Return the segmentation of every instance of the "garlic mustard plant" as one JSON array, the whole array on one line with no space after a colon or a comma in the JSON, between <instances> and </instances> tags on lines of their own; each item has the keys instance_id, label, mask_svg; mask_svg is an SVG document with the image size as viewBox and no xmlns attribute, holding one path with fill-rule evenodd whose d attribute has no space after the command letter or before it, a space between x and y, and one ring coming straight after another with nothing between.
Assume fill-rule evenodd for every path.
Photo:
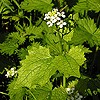
<instances>
[{"instance_id":1,"label":"garlic mustard plant","mask_svg":"<svg viewBox=\"0 0 100 100\"><path fill-rule=\"evenodd\" d=\"M65 16L65 12L59 12L58 9L54 8L51 12L50 10L47 14L45 14L44 20L48 21L47 22L48 27L50 27L54 25L55 24L59 26L61 28L63 28L64 25L66 25L66 22L65 22L61 19L67 17Z\"/></svg>"},{"instance_id":2,"label":"garlic mustard plant","mask_svg":"<svg viewBox=\"0 0 100 100\"><path fill-rule=\"evenodd\" d=\"M17 71L15 71L15 68L11 68L10 70L6 69L7 73L4 75L8 78L10 78L16 74L17 74Z\"/></svg>"}]
</instances>

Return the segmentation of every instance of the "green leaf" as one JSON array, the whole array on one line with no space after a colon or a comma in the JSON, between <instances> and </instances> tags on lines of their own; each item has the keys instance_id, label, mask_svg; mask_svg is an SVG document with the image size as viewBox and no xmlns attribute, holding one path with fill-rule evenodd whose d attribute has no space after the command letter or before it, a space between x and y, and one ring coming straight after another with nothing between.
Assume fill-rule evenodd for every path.
<instances>
[{"instance_id":1,"label":"green leaf","mask_svg":"<svg viewBox=\"0 0 100 100\"><path fill-rule=\"evenodd\" d=\"M11 91L9 91L10 100L23 100L23 98L28 98L30 100L50 100L51 93L52 89L52 85L49 81L46 85L45 83L45 86L41 87L42 86L37 86L35 89L31 88L30 89L26 87L20 87L17 89L13 89L13 88L15 84L15 80L16 81L15 79L10 85L9 83L9 88L7 89Z\"/></svg>"},{"instance_id":2,"label":"green leaf","mask_svg":"<svg viewBox=\"0 0 100 100\"><path fill-rule=\"evenodd\" d=\"M9 87L8 90L10 90L8 94L9 94L10 98L10 100L23 100L23 96L25 95L25 88L19 87L18 89L14 89L13 91L13 87L15 86L16 80L17 79L13 80L13 83L12 81L10 85L9 83Z\"/></svg>"},{"instance_id":3,"label":"green leaf","mask_svg":"<svg viewBox=\"0 0 100 100\"><path fill-rule=\"evenodd\" d=\"M89 10L93 10L97 12L99 12L100 10L100 0L88 0L88 2Z\"/></svg>"},{"instance_id":4,"label":"green leaf","mask_svg":"<svg viewBox=\"0 0 100 100\"><path fill-rule=\"evenodd\" d=\"M76 47L72 47L68 53L64 56L57 56L55 57L54 62L56 64L53 64L57 66L59 71L61 72L59 73L62 73L66 76L64 77L68 77L67 78L71 76L80 77L79 67L80 69L80 67L84 62L86 60L84 56L84 51L83 53L82 49L77 46Z\"/></svg>"},{"instance_id":5,"label":"green leaf","mask_svg":"<svg viewBox=\"0 0 100 100\"><path fill-rule=\"evenodd\" d=\"M82 44L87 41L89 41L87 42L91 45L89 46L94 46L96 43L96 45L100 45L99 41L100 41L99 39L100 35L99 37L100 29L97 29L95 23L94 24L94 20L90 19L87 19L83 18L85 19L81 19L77 22L78 26L75 28L71 43L78 45L76 44Z\"/></svg>"},{"instance_id":6,"label":"green leaf","mask_svg":"<svg viewBox=\"0 0 100 100\"><path fill-rule=\"evenodd\" d=\"M25 28L26 33L24 34L29 35L30 42L31 41L32 41L36 38L42 38L43 37L42 30L43 32L43 27L41 26L35 27L37 26L30 26Z\"/></svg>"},{"instance_id":7,"label":"green leaf","mask_svg":"<svg viewBox=\"0 0 100 100\"><path fill-rule=\"evenodd\" d=\"M68 53L68 55L69 55L73 58L74 58L77 63L81 66L83 63L84 65L84 62L86 59L84 55L84 52L81 47L77 46L76 47L72 47Z\"/></svg>"},{"instance_id":8,"label":"green leaf","mask_svg":"<svg viewBox=\"0 0 100 100\"><path fill-rule=\"evenodd\" d=\"M41 13L45 13L51 10L53 5L50 3L53 1L49 0L24 0L21 4L22 9L27 10L25 11L31 12L33 10L37 10L43 12Z\"/></svg>"},{"instance_id":9,"label":"green leaf","mask_svg":"<svg viewBox=\"0 0 100 100\"><path fill-rule=\"evenodd\" d=\"M59 39L59 37L56 33L56 36L54 33L48 34L50 33L44 35L44 40L49 48L50 49L50 53L52 56L59 55L61 51Z\"/></svg>"},{"instance_id":10,"label":"green leaf","mask_svg":"<svg viewBox=\"0 0 100 100\"><path fill-rule=\"evenodd\" d=\"M25 38L21 33L17 32L12 32L14 33L10 33L8 37L8 40L12 40L10 39L15 40L16 40L19 45L24 43L24 42L26 39Z\"/></svg>"},{"instance_id":11,"label":"green leaf","mask_svg":"<svg viewBox=\"0 0 100 100\"><path fill-rule=\"evenodd\" d=\"M15 85L14 86L12 89L10 88L12 92L12 96L13 95L13 91L15 91L15 90L20 88L21 87L35 88L37 85L44 86L49 80L52 75L54 75L57 70L58 70L65 75L66 78L70 78L68 77L73 76L80 77L79 67L83 64L85 60L84 55L84 54L79 47L72 47L69 52L69 53L65 55L61 55L57 56L54 58L50 55L49 50L50 49L40 46L38 47L31 47L28 51L29 55L26 56L26 59L21 61L21 63L22 67L18 70L18 77L16 81L16 82L12 83L14 82L10 83Z\"/></svg>"},{"instance_id":12,"label":"green leaf","mask_svg":"<svg viewBox=\"0 0 100 100\"><path fill-rule=\"evenodd\" d=\"M7 38L3 43L0 43L0 52L4 54L8 54L11 55L17 52L14 52L17 50L18 46L24 43L25 39L24 35L23 37L19 32L12 32L14 33L10 33Z\"/></svg>"},{"instance_id":13,"label":"green leaf","mask_svg":"<svg viewBox=\"0 0 100 100\"><path fill-rule=\"evenodd\" d=\"M78 5L75 5L72 9L76 12L83 12L84 10L88 10L87 0L79 0L77 4Z\"/></svg>"},{"instance_id":14,"label":"green leaf","mask_svg":"<svg viewBox=\"0 0 100 100\"><path fill-rule=\"evenodd\" d=\"M1 0L0 3L0 13L4 14L8 14L11 10L13 13L13 7L10 1L8 0Z\"/></svg>"},{"instance_id":15,"label":"green leaf","mask_svg":"<svg viewBox=\"0 0 100 100\"><path fill-rule=\"evenodd\" d=\"M96 45L100 45L100 28L98 28L94 34L93 37L94 42Z\"/></svg>"},{"instance_id":16,"label":"green leaf","mask_svg":"<svg viewBox=\"0 0 100 100\"><path fill-rule=\"evenodd\" d=\"M44 84L46 85L42 87L39 86L34 89L32 89L32 94L33 92L34 97L31 96L29 100L30 100L35 97L36 99L37 100L50 100L50 98L52 90L52 84L50 83L46 83L48 84ZM35 99L34 98L34 100L35 100Z\"/></svg>"},{"instance_id":17,"label":"green leaf","mask_svg":"<svg viewBox=\"0 0 100 100\"><path fill-rule=\"evenodd\" d=\"M52 92L51 100L66 100L67 96L67 94L64 88L62 87L58 87L60 88L54 88L54 90Z\"/></svg>"},{"instance_id":18,"label":"green leaf","mask_svg":"<svg viewBox=\"0 0 100 100\"><path fill-rule=\"evenodd\" d=\"M67 42L70 41L71 41L71 40L73 36L73 31L74 33L73 29L69 34L64 35L63 39Z\"/></svg>"},{"instance_id":19,"label":"green leaf","mask_svg":"<svg viewBox=\"0 0 100 100\"><path fill-rule=\"evenodd\" d=\"M76 12L83 12L85 10L93 10L97 12L99 12L100 10L100 0L78 0L80 1L76 4L78 5L75 5L72 9Z\"/></svg>"},{"instance_id":20,"label":"green leaf","mask_svg":"<svg viewBox=\"0 0 100 100\"><path fill-rule=\"evenodd\" d=\"M88 89L88 85L89 79L87 78L85 79L80 79L78 83L75 87L79 92L80 93L83 95L86 95L86 90Z\"/></svg>"},{"instance_id":21,"label":"green leaf","mask_svg":"<svg viewBox=\"0 0 100 100\"><path fill-rule=\"evenodd\" d=\"M95 95L94 91L98 92L96 91L100 92L98 91L100 88L100 79L98 78L93 79L88 77L87 77L83 79L81 79L79 80L77 86L76 84L76 88L79 92L80 93L83 95L87 95L88 92L90 95L94 95L93 94Z\"/></svg>"},{"instance_id":22,"label":"green leaf","mask_svg":"<svg viewBox=\"0 0 100 100\"><path fill-rule=\"evenodd\" d=\"M97 89L100 89L100 79L96 78L95 79L91 79L88 83L88 87L92 90L90 91L97 91Z\"/></svg>"},{"instance_id":23,"label":"green leaf","mask_svg":"<svg viewBox=\"0 0 100 100\"><path fill-rule=\"evenodd\" d=\"M6 54L5 53L10 55L14 54L15 50L18 48L18 44L16 44L16 41L12 40L8 41L6 41L1 44L0 45L0 51L2 54Z\"/></svg>"},{"instance_id":24,"label":"green leaf","mask_svg":"<svg viewBox=\"0 0 100 100\"><path fill-rule=\"evenodd\" d=\"M25 59L27 54L28 54L28 53L27 49L21 48L18 52L18 54L17 54L20 59Z\"/></svg>"},{"instance_id":25,"label":"green leaf","mask_svg":"<svg viewBox=\"0 0 100 100\"><path fill-rule=\"evenodd\" d=\"M38 84L42 86L49 81L49 78L54 74L56 70L54 69L56 68L51 66L52 60L53 58L50 56L49 51L47 48L41 46L38 48L34 47L32 48L28 51L29 53L28 57L27 55L26 58L26 59L21 61L22 66L19 70L18 72L19 74L18 79L16 83L15 87L18 87L18 85L26 86L27 87L31 87L35 85L39 85Z\"/></svg>"}]
</instances>

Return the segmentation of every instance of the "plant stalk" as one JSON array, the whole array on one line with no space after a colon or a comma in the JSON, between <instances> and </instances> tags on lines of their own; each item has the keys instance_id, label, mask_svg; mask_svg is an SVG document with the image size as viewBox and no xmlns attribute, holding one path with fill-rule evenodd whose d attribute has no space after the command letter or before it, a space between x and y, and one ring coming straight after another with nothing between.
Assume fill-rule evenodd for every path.
<instances>
[{"instance_id":1,"label":"plant stalk","mask_svg":"<svg viewBox=\"0 0 100 100\"><path fill-rule=\"evenodd\" d=\"M62 42L62 38L59 32L57 32L59 37L60 46L61 52L62 55L63 53L63 47Z\"/></svg>"},{"instance_id":2,"label":"plant stalk","mask_svg":"<svg viewBox=\"0 0 100 100\"><path fill-rule=\"evenodd\" d=\"M92 72L94 65L97 54L97 52L99 49L99 47L97 46L95 51L94 56L92 63L90 67L90 71L89 72L91 76Z\"/></svg>"},{"instance_id":3,"label":"plant stalk","mask_svg":"<svg viewBox=\"0 0 100 100\"><path fill-rule=\"evenodd\" d=\"M64 75L63 78L63 87L66 87L66 79Z\"/></svg>"},{"instance_id":4,"label":"plant stalk","mask_svg":"<svg viewBox=\"0 0 100 100\"><path fill-rule=\"evenodd\" d=\"M2 92L0 92L0 93L0 94L7 95L9 94Z\"/></svg>"}]
</instances>

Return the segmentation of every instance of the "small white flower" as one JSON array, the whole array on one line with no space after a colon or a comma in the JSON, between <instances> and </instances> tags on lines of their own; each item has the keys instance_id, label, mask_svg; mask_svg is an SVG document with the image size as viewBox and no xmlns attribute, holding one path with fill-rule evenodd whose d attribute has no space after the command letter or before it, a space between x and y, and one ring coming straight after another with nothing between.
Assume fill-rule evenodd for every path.
<instances>
[{"instance_id":1,"label":"small white flower","mask_svg":"<svg viewBox=\"0 0 100 100\"><path fill-rule=\"evenodd\" d=\"M60 21L61 19L61 18L57 16L54 18L58 20L56 21Z\"/></svg>"},{"instance_id":2,"label":"small white flower","mask_svg":"<svg viewBox=\"0 0 100 100\"><path fill-rule=\"evenodd\" d=\"M51 13L50 10L47 14L48 15L52 14Z\"/></svg>"},{"instance_id":3,"label":"small white flower","mask_svg":"<svg viewBox=\"0 0 100 100\"><path fill-rule=\"evenodd\" d=\"M52 21L52 23L58 22L57 21L57 19L50 20Z\"/></svg>"},{"instance_id":4,"label":"small white flower","mask_svg":"<svg viewBox=\"0 0 100 100\"><path fill-rule=\"evenodd\" d=\"M44 20L46 20L50 19L50 16L47 14L45 14L45 16Z\"/></svg>"},{"instance_id":5,"label":"small white flower","mask_svg":"<svg viewBox=\"0 0 100 100\"><path fill-rule=\"evenodd\" d=\"M82 100L79 98L77 99L75 100Z\"/></svg>"},{"instance_id":6,"label":"small white flower","mask_svg":"<svg viewBox=\"0 0 100 100\"><path fill-rule=\"evenodd\" d=\"M71 96L71 100L75 100L74 97Z\"/></svg>"},{"instance_id":7,"label":"small white flower","mask_svg":"<svg viewBox=\"0 0 100 100\"><path fill-rule=\"evenodd\" d=\"M56 8L54 8L53 11L58 12L58 9Z\"/></svg>"},{"instance_id":8,"label":"small white flower","mask_svg":"<svg viewBox=\"0 0 100 100\"><path fill-rule=\"evenodd\" d=\"M15 68L11 68L10 70L6 69L7 73L7 74L4 75L8 78L9 77L15 76L14 75L18 72L14 70L16 69Z\"/></svg>"},{"instance_id":9,"label":"small white flower","mask_svg":"<svg viewBox=\"0 0 100 100\"><path fill-rule=\"evenodd\" d=\"M61 13L59 12L56 13L58 14L56 15L61 16Z\"/></svg>"},{"instance_id":10,"label":"small white flower","mask_svg":"<svg viewBox=\"0 0 100 100\"><path fill-rule=\"evenodd\" d=\"M65 18L66 16L65 17L65 12L61 12L61 17Z\"/></svg>"},{"instance_id":11,"label":"small white flower","mask_svg":"<svg viewBox=\"0 0 100 100\"><path fill-rule=\"evenodd\" d=\"M51 18L51 20L55 19L55 16L51 16L50 20Z\"/></svg>"},{"instance_id":12,"label":"small white flower","mask_svg":"<svg viewBox=\"0 0 100 100\"><path fill-rule=\"evenodd\" d=\"M63 22L63 20L59 20L61 21L56 24L59 25L60 28L63 28L64 25L66 25L66 22Z\"/></svg>"},{"instance_id":13,"label":"small white flower","mask_svg":"<svg viewBox=\"0 0 100 100\"><path fill-rule=\"evenodd\" d=\"M70 90L74 91L76 89L74 87Z\"/></svg>"},{"instance_id":14,"label":"small white flower","mask_svg":"<svg viewBox=\"0 0 100 100\"><path fill-rule=\"evenodd\" d=\"M47 25L51 24L50 20L49 22L48 20Z\"/></svg>"},{"instance_id":15,"label":"small white flower","mask_svg":"<svg viewBox=\"0 0 100 100\"><path fill-rule=\"evenodd\" d=\"M48 27L54 26L52 25L54 24L50 21L47 22Z\"/></svg>"},{"instance_id":16,"label":"small white flower","mask_svg":"<svg viewBox=\"0 0 100 100\"><path fill-rule=\"evenodd\" d=\"M14 72L14 68L9 69Z\"/></svg>"},{"instance_id":17,"label":"small white flower","mask_svg":"<svg viewBox=\"0 0 100 100\"><path fill-rule=\"evenodd\" d=\"M75 95L76 100L80 100L84 97L78 93Z\"/></svg>"},{"instance_id":18,"label":"small white flower","mask_svg":"<svg viewBox=\"0 0 100 100\"><path fill-rule=\"evenodd\" d=\"M79 97L79 93L78 92L75 96L75 98L78 98Z\"/></svg>"},{"instance_id":19,"label":"small white flower","mask_svg":"<svg viewBox=\"0 0 100 100\"><path fill-rule=\"evenodd\" d=\"M6 75L5 73L5 76L8 78L10 75L9 70Z\"/></svg>"},{"instance_id":20,"label":"small white flower","mask_svg":"<svg viewBox=\"0 0 100 100\"><path fill-rule=\"evenodd\" d=\"M66 88L66 90L67 92L71 90L70 88Z\"/></svg>"},{"instance_id":21,"label":"small white flower","mask_svg":"<svg viewBox=\"0 0 100 100\"><path fill-rule=\"evenodd\" d=\"M82 94L81 96L80 94L80 98L83 98Z\"/></svg>"}]
</instances>

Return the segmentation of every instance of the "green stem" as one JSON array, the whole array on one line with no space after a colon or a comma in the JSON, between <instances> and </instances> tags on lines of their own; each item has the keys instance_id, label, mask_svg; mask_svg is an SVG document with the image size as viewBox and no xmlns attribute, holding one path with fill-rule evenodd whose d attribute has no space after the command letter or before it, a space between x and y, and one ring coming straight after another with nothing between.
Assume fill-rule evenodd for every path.
<instances>
[{"instance_id":1,"label":"green stem","mask_svg":"<svg viewBox=\"0 0 100 100\"><path fill-rule=\"evenodd\" d=\"M100 13L99 14L97 20L97 27L99 25Z\"/></svg>"},{"instance_id":2,"label":"green stem","mask_svg":"<svg viewBox=\"0 0 100 100\"><path fill-rule=\"evenodd\" d=\"M94 56L92 63L90 67L90 71L89 72L91 76L92 72L94 65L97 54L97 52L99 49L99 47L97 46L95 51Z\"/></svg>"},{"instance_id":3,"label":"green stem","mask_svg":"<svg viewBox=\"0 0 100 100\"><path fill-rule=\"evenodd\" d=\"M57 32L59 37L60 46L61 52L62 55L63 53L63 49L62 38L59 32Z\"/></svg>"},{"instance_id":4,"label":"green stem","mask_svg":"<svg viewBox=\"0 0 100 100\"><path fill-rule=\"evenodd\" d=\"M63 87L66 87L66 79L64 75L63 78Z\"/></svg>"},{"instance_id":5,"label":"green stem","mask_svg":"<svg viewBox=\"0 0 100 100\"><path fill-rule=\"evenodd\" d=\"M30 25L32 25L32 13L30 13Z\"/></svg>"},{"instance_id":6,"label":"green stem","mask_svg":"<svg viewBox=\"0 0 100 100\"><path fill-rule=\"evenodd\" d=\"M26 16L24 16L29 22L31 27L31 24L32 26L31 19Z\"/></svg>"},{"instance_id":7,"label":"green stem","mask_svg":"<svg viewBox=\"0 0 100 100\"><path fill-rule=\"evenodd\" d=\"M59 10L60 7L60 0L57 0L57 4Z\"/></svg>"},{"instance_id":8,"label":"green stem","mask_svg":"<svg viewBox=\"0 0 100 100\"><path fill-rule=\"evenodd\" d=\"M25 100L29 100L27 98L27 95Z\"/></svg>"},{"instance_id":9,"label":"green stem","mask_svg":"<svg viewBox=\"0 0 100 100\"><path fill-rule=\"evenodd\" d=\"M94 56L93 62L92 64L93 66L97 55L97 52L99 48L97 45L96 50Z\"/></svg>"},{"instance_id":10,"label":"green stem","mask_svg":"<svg viewBox=\"0 0 100 100\"><path fill-rule=\"evenodd\" d=\"M21 9L20 6L16 0L13 0L13 1L17 6L20 10Z\"/></svg>"},{"instance_id":11,"label":"green stem","mask_svg":"<svg viewBox=\"0 0 100 100\"><path fill-rule=\"evenodd\" d=\"M7 95L9 94L2 92L0 92L0 93L0 94Z\"/></svg>"},{"instance_id":12,"label":"green stem","mask_svg":"<svg viewBox=\"0 0 100 100\"><path fill-rule=\"evenodd\" d=\"M60 8L60 12L61 12L66 8L69 6L67 5L61 9Z\"/></svg>"},{"instance_id":13,"label":"green stem","mask_svg":"<svg viewBox=\"0 0 100 100\"><path fill-rule=\"evenodd\" d=\"M30 89L27 89L27 91L31 94L34 99L35 100L37 100L33 94Z\"/></svg>"}]
</instances>

